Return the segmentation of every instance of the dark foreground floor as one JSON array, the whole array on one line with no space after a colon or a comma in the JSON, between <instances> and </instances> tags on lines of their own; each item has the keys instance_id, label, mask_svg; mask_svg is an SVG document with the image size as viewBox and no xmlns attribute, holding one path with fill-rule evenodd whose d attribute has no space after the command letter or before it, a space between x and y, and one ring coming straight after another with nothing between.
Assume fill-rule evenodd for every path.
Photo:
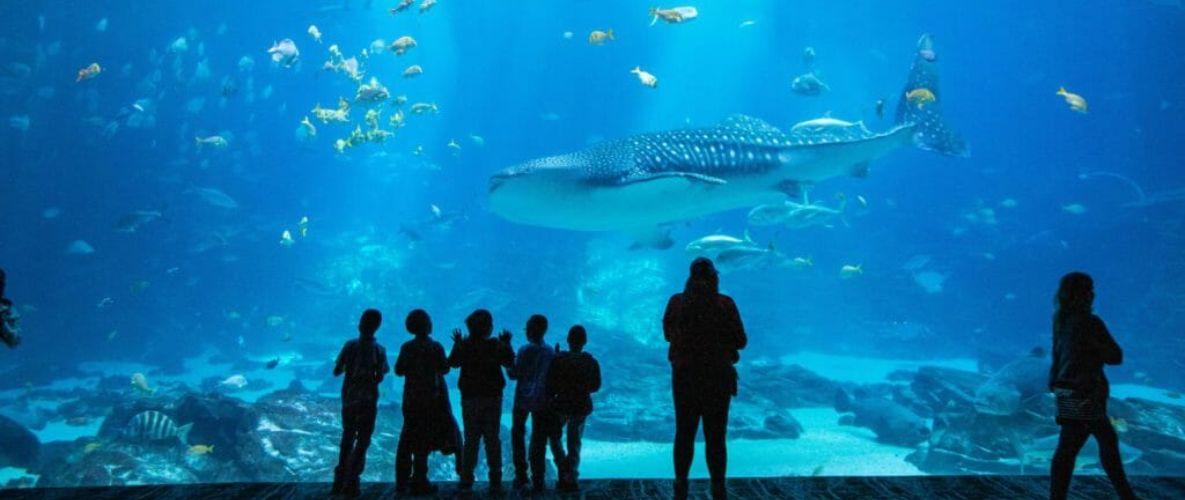
<instances>
[{"instance_id":1,"label":"dark foreground floor","mask_svg":"<svg viewBox=\"0 0 1185 500\"><path fill-rule=\"evenodd\" d=\"M972 476L944 477L927 476L923 477L802 477L737 479L728 481L731 498L850 498L873 499L904 498L1008 499L1047 497L1048 479L1040 476L1014 476L1004 477ZM323 483L226 483L220 484L50 489L0 490L0 498L78 498L97 499L178 498L231 499L327 498L330 485ZM671 498L670 480L590 480L582 483L583 491L579 494L560 495L551 490L538 498L603 498L617 500L633 498ZM1138 496L1148 499L1185 498L1185 477L1141 477L1132 477ZM1075 477L1070 498L1089 499L1114 498L1113 493L1105 476ZM443 484L438 498L487 498L483 485L479 484L475 494L459 496L455 484ZM384 484L367 484L362 491L365 498L393 498L393 486ZM692 497L707 498L707 481L692 481ZM531 496L508 493L500 498L512 499Z\"/></svg>"}]
</instances>

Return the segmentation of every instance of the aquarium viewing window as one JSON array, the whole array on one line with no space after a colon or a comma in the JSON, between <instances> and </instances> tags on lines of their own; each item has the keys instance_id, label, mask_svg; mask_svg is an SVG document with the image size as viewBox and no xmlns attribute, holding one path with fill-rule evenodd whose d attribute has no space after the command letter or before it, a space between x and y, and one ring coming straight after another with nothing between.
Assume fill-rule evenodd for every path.
<instances>
[{"instance_id":1,"label":"aquarium viewing window","mask_svg":"<svg viewBox=\"0 0 1185 500\"><path fill-rule=\"evenodd\" d=\"M1185 37L1185 10L1175 1L1028 3L706 1L689 4L419 0L210 1L206 2L5 2L0 10L0 259L0 486L3 490L210 483L332 483L340 493L378 482L413 494L484 488L613 491L608 479L650 480L658 497L703 494L723 495L723 478L840 478L852 476L1027 476L1042 493L1069 473L1096 477L1122 466L1144 494L1183 486L1149 477L1185 476L1185 250L1185 177L1180 167L1185 67L1174 49ZM1111 493L1108 481L1075 482L1072 491ZM1086 446L1071 464L1065 446L1080 437ZM736 482L734 496L765 486Z\"/></svg>"}]
</instances>

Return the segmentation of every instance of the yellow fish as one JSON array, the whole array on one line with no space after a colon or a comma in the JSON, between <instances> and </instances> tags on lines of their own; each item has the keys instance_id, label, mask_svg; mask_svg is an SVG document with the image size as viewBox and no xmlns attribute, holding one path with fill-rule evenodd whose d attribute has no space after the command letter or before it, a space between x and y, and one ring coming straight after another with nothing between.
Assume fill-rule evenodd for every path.
<instances>
[{"instance_id":1,"label":"yellow fish","mask_svg":"<svg viewBox=\"0 0 1185 500\"><path fill-rule=\"evenodd\" d=\"M137 372L131 378L131 385L138 391L144 394L152 395L158 390L155 388L150 388L146 377L143 373Z\"/></svg>"},{"instance_id":2,"label":"yellow fish","mask_svg":"<svg viewBox=\"0 0 1185 500\"><path fill-rule=\"evenodd\" d=\"M588 37L588 43L594 45L602 45L607 40L615 40L614 35L614 29L609 29L605 31L597 30L592 31Z\"/></svg>"},{"instance_id":3,"label":"yellow fish","mask_svg":"<svg viewBox=\"0 0 1185 500\"><path fill-rule=\"evenodd\" d=\"M1060 87L1056 94L1057 95L1063 97L1065 101L1069 106L1072 111L1085 114L1088 110L1088 105L1085 99L1080 95L1067 91L1064 87Z\"/></svg>"},{"instance_id":4,"label":"yellow fish","mask_svg":"<svg viewBox=\"0 0 1185 500\"><path fill-rule=\"evenodd\" d=\"M905 97L911 104L915 104L920 110L926 105L936 101L936 96L932 91L926 88L917 88L906 93Z\"/></svg>"},{"instance_id":5,"label":"yellow fish","mask_svg":"<svg viewBox=\"0 0 1185 500\"><path fill-rule=\"evenodd\" d=\"M192 455L205 455L214 452L214 445L198 445L193 445L188 449L188 453Z\"/></svg>"},{"instance_id":6,"label":"yellow fish","mask_svg":"<svg viewBox=\"0 0 1185 500\"><path fill-rule=\"evenodd\" d=\"M100 449L102 447L102 443L98 442L93 442L86 444L83 450L84 454L89 454Z\"/></svg>"}]
</instances>

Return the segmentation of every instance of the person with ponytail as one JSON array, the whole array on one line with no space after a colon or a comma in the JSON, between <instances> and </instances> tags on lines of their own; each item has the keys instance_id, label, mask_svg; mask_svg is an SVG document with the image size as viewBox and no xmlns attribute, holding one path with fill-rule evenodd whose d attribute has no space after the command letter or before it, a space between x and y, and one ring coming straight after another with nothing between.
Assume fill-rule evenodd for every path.
<instances>
[{"instance_id":1,"label":"person with ponytail","mask_svg":"<svg viewBox=\"0 0 1185 500\"><path fill-rule=\"evenodd\" d=\"M1056 421L1061 428L1058 445L1051 464L1051 498L1058 500L1066 498L1078 454L1090 436L1094 436L1098 445L1101 465L1121 498L1130 499L1135 497L1124 471L1116 432L1107 415L1107 401L1109 397L1109 383L1104 373L1104 365L1119 365L1123 360L1123 353L1103 322L1092 310L1095 295L1092 277L1084 273L1073 271L1062 278L1055 299L1056 310L1052 320L1053 354L1049 377L1049 389L1056 395L1057 411Z\"/></svg>"}]
</instances>

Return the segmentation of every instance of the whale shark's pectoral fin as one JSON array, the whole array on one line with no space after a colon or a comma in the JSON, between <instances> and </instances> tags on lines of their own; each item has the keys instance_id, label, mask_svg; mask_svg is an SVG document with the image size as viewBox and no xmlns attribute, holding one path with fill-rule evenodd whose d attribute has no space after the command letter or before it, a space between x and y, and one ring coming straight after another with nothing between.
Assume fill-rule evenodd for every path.
<instances>
[{"instance_id":1,"label":"whale shark's pectoral fin","mask_svg":"<svg viewBox=\"0 0 1185 500\"><path fill-rule=\"evenodd\" d=\"M724 179L697 173L681 172L660 172L633 176L623 179L618 186L625 189L653 189L662 191L686 189L695 186L715 186L728 184Z\"/></svg>"}]
</instances>

